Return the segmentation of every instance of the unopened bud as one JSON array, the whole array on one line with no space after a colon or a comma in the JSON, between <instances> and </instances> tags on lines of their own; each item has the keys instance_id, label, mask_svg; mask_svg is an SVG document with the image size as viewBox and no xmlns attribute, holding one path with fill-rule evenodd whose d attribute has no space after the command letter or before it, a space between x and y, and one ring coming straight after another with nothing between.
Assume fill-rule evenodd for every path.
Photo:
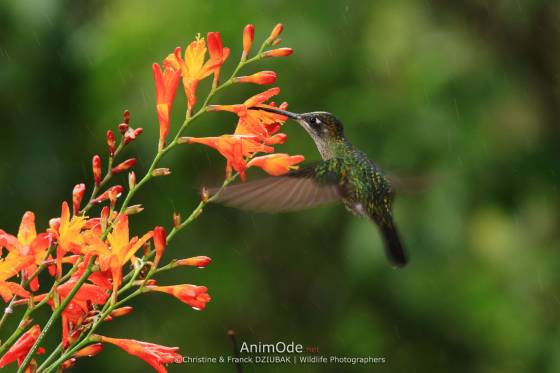
<instances>
[{"instance_id":1,"label":"unopened bud","mask_svg":"<svg viewBox=\"0 0 560 373\"><path fill-rule=\"evenodd\" d=\"M125 125L126 124L129 124L130 120L130 112L128 110L124 110L123 116L124 120Z\"/></svg>"},{"instance_id":2,"label":"unopened bud","mask_svg":"<svg viewBox=\"0 0 560 373\"><path fill-rule=\"evenodd\" d=\"M173 225L175 228L179 228L181 224L181 215L178 213L173 213Z\"/></svg>"},{"instance_id":3,"label":"unopened bud","mask_svg":"<svg viewBox=\"0 0 560 373\"><path fill-rule=\"evenodd\" d=\"M108 130L106 134L107 143L110 156L112 157L114 156L116 147L115 146L115 138L114 134L112 130Z\"/></svg>"},{"instance_id":4,"label":"unopened bud","mask_svg":"<svg viewBox=\"0 0 560 373\"><path fill-rule=\"evenodd\" d=\"M142 128L132 129L133 128L128 128L124 136L124 141L125 145L128 144L133 141L142 134L143 130Z\"/></svg>"},{"instance_id":5,"label":"unopened bud","mask_svg":"<svg viewBox=\"0 0 560 373\"><path fill-rule=\"evenodd\" d=\"M203 187L201 191L201 200L202 202L207 203L209 199L209 192L207 188L205 187Z\"/></svg>"},{"instance_id":6,"label":"unopened bud","mask_svg":"<svg viewBox=\"0 0 560 373\"><path fill-rule=\"evenodd\" d=\"M129 125L126 123L120 123L118 126L119 131L123 136L126 133L129 128Z\"/></svg>"},{"instance_id":7,"label":"unopened bud","mask_svg":"<svg viewBox=\"0 0 560 373\"><path fill-rule=\"evenodd\" d=\"M94 155L92 161L92 165L94 181L96 185L99 185L101 181L101 159L99 155Z\"/></svg>"},{"instance_id":8,"label":"unopened bud","mask_svg":"<svg viewBox=\"0 0 560 373\"><path fill-rule=\"evenodd\" d=\"M242 76L234 78L234 82L241 83L252 83L262 85L270 84L274 84L276 80L277 76L274 71L263 71L247 76Z\"/></svg>"},{"instance_id":9,"label":"unopened bud","mask_svg":"<svg viewBox=\"0 0 560 373\"><path fill-rule=\"evenodd\" d=\"M103 344L101 343L96 343L88 346L77 351L77 352L72 356L76 358L81 357L91 357L96 355L102 351L103 349Z\"/></svg>"},{"instance_id":10,"label":"unopened bud","mask_svg":"<svg viewBox=\"0 0 560 373\"><path fill-rule=\"evenodd\" d=\"M122 172L127 170L131 168L136 164L137 160L135 158L131 158L125 161L124 161L115 167L110 171L114 174Z\"/></svg>"},{"instance_id":11,"label":"unopened bud","mask_svg":"<svg viewBox=\"0 0 560 373\"><path fill-rule=\"evenodd\" d=\"M134 215L139 213L143 211L144 209L144 208L141 204L137 204L127 207L124 212L126 216L127 215Z\"/></svg>"},{"instance_id":12,"label":"unopened bud","mask_svg":"<svg viewBox=\"0 0 560 373\"><path fill-rule=\"evenodd\" d=\"M155 177L163 176L167 176L171 174L171 172L169 168L156 168L158 169L154 169L151 174Z\"/></svg>"},{"instance_id":13,"label":"unopened bud","mask_svg":"<svg viewBox=\"0 0 560 373\"><path fill-rule=\"evenodd\" d=\"M135 188L136 184L136 175L134 171L130 171L128 176L129 190L131 190Z\"/></svg>"},{"instance_id":14,"label":"unopened bud","mask_svg":"<svg viewBox=\"0 0 560 373\"><path fill-rule=\"evenodd\" d=\"M251 48L254 38L254 25L250 24L249 24L245 26L243 33L243 59L245 59L249 52Z\"/></svg>"},{"instance_id":15,"label":"unopened bud","mask_svg":"<svg viewBox=\"0 0 560 373\"><path fill-rule=\"evenodd\" d=\"M81 203L86 189L85 184L81 183L83 184L77 184L73 189L73 211L74 215L77 215L80 208Z\"/></svg>"},{"instance_id":16,"label":"unopened bud","mask_svg":"<svg viewBox=\"0 0 560 373\"><path fill-rule=\"evenodd\" d=\"M133 311L133 307L129 306L126 306L115 309L109 314L114 317L121 317L126 315L132 312Z\"/></svg>"},{"instance_id":17,"label":"unopened bud","mask_svg":"<svg viewBox=\"0 0 560 373\"><path fill-rule=\"evenodd\" d=\"M278 38L278 36L282 33L284 25L280 23L278 23L273 29L267 41L269 43L275 42L273 41Z\"/></svg>"},{"instance_id":18,"label":"unopened bud","mask_svg":"<svg viewBox=\"0 0 560 373\"><path fill-rule=\"evenodd\" d=\"M155 254L154 264L156 267L159 262L161 258L166 247L166 232L164 227L160 226L156 226L153 231L153 240L155 248L156 256Z\"/></svg>"},{"instance_id":19,"label":"unopened bud","mask_svg":"<svg viewBox=\"0 0 560 373\"><path fill-rule=\"evenodd\" d=\"M274 40L271 44L273 46L275 46L281 43L282 39L280 38L278 38Z\"/></svg>"},{"instance_id":20,"label":"unopened bud","mask_svg":"<svg viewBox=\"0 0 560 373\"><path fill-rule=\"evenodd\" d=\"M212 259L206 256L198 256L194 257L177 260L174 265L181 266L193 266L199 268L203 268L207 266L211 263Z\"/></svg>"},{"instance_id":21,"label":"unopened bud","mask_svg":"<svg viewBox=\"0 0 560 373\"><path fill-rule=\"evenodd\" d=\"M263 55L265 57L279 57L288 56L292 54L294 49L290 48L277 48L279 49L275 49L264 52Z\"/></svg>"}]
</instances>

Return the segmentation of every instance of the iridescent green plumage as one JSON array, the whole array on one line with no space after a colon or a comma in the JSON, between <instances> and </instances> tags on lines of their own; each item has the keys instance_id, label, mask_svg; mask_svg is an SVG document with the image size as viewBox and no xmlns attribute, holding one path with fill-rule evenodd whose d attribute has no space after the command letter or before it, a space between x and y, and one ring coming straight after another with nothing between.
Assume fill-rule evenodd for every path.
<instances>
[{"instance_id":1,"label":"iridescent green plumage","mask_svg":"<svg viewBox=\"0 0 560 373\"><path fill-rule=\"evenodd\" d=\"M392 218L392 204L394 193L390 183L379 166L370 160L365 153L357 149L345 138L342 123L330 113L320 112L298 114L277 110L273 110L299 122L313 138L324 161L308 165L280 177L271 177L226 188L219 197L219 201L225 204L245 209L276 212L299 210L334 201L341 200L347 209L356 215L369 218L377 224L384 239L387 256L396 267L406 265L407 259Z\"/></svg>"}]
</instances>

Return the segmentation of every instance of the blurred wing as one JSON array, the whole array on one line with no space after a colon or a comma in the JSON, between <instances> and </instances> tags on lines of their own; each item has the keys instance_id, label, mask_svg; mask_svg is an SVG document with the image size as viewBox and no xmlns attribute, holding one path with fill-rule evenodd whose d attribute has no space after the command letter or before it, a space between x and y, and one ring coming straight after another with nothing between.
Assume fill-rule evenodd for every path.
<instances>
[{"instance_id":1,"label":"blurred wing","mask_svg":"<svg viewBox=\"0 0 560 373\"><path fill-rule=\"evenodd\" d=\"M246 210L269 212L283 212L300 210L340 200L340 191L337 183L317 182L314 178L314 168L309 166L282 176L270 177L254 181L238 184L224 188L217 197L216 201L225 205ZM211 195L218 193L219 189L210 190Z\"/></svg>"}]
</instances>

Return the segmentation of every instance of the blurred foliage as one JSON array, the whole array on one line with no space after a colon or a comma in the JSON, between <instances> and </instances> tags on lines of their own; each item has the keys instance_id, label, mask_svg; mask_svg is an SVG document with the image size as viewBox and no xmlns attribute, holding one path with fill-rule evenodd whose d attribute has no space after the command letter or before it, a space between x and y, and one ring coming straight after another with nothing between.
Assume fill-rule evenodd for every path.
<instances>
[{"instance_id":1,"label":"blurred foliage","mask_svg":"<svg viewBox=\"0 0 560 373\"><path fill-rule=\"evenodd\" d=\"M177 45L186 45L197 32L220 31L225 44L233 49L229 69L241 51L241 30L246 23L255 23L257 39L262 41L276 22L285 23L284 44L297 50L290 58L269 60L261 66L278 71L282 95L295 111L328 110L345 121L348 138L390 172L429 179L430 188L416 193L399 193L395 215L409 249L412 263L403 270L394 270L386 263L375 227L335 206L282 215L253 214L212 205L167 251L166 258L206 254L215 260L206 271L182 270L162 278L161 283L187 282L209 286L213 299L205 312L195 312L171 298L151 293L134 302L135 314L106 326L102 333L180 346L184 355L209 356L231 353L226 331L234 328L243 342L293 341L320 348L321 354L386 356L387 364L373 368L403 372L560 372L560 245L558 188L560 92L560 4L556 1L466 1L277 1L100 1L0 1L0 100L2 151L0 162L0 227L14 233L24 210L34 210L42 227L57 213L76 182L90 181L90 155L105 151L104 132L119 123L124 107L132 111L132 125L145 127L145 134L128 152L139 154L141 170L154 154L157 128L150 63L160 60ZM174 170L172 176L154 182L137 195L148 211L132 220L139 232L159 224L171 225L172 211L187 212L197 203L199 185L218 183L225 163L216 152L197 146L184 146L163 161ZM147 371L147 364L109 347L95 359L80 361L74 371ZM190 135L214 135L231 131L236 119L228 113L216 113L192 124ZM301 128L292 123L285 126L291 140L280 149L318 159L316 150ZM335 365L282 366L246 366L246 372L341 372ZM222 92L213 102L235 104L262 87L241 86ZM169 371L234 372L233 365L171 366ZM174 116L177 126L185 108L178 104ZM371 371L371 367L353 366L343 371Z\"/></svg>"}]
</instances>

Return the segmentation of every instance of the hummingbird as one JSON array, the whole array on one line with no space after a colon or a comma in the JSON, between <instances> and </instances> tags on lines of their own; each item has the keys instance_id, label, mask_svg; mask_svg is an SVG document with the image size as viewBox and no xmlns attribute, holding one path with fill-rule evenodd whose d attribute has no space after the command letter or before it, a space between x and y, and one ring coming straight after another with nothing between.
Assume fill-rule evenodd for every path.
<instances>
[{"instance_id":1,"label":"hummingbird","mask_svg":"<svg viewBox=\"0 0 560 373\"><path fill-rule=\"evenodd\" d=\"M375 163L363 152L352 145L345 136L342 122L329 112L319 111L299 114L271 107L256 107L255 109L268 111L285 116L299 123L312 138L321 156L321 161L302 166L281 176L272 176L223 188L216 201L229 206L253 211L282 212L300 210L331 202L341 201L350 212L358 216L367 218L376 224L383 239L387 258L394 267L403 267L407 262L407 256L393 219L392 209L394 191L390 181L379 166Z\"/></svg>"}]
</instances>

